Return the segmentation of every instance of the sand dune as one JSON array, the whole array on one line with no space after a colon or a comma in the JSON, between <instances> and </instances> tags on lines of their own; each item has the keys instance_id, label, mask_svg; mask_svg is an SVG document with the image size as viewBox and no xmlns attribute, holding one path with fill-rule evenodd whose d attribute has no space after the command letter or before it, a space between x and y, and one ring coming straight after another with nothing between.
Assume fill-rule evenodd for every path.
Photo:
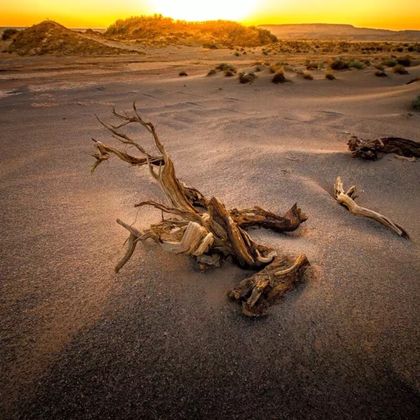
<instances>
[{"instance_id":1,"label":"sand dune","mask_svg":"<svg viewBox=\"0 0 420 420\"><path fill-rule=\"evenodd\" d=\"M145 58L13 58L4 59L0 78L1 144L0 197L2 213L0 307L1 418L87 418L92 417L217 418L415 418L419 415L418 344L420 228L419 163L398 160L391 155L373 163L352 159L345 145L350 133L368 137L394 135L420 140L420 115L409 108L419 90L419 83L404 84L420 73L419 64L409 67L410 74L376 78L372 68L335 73L338 80L325 81L324 70L313 71L314 81L306 81L290 70L291 83L273 85L268 69L260 72L254 84L241 85L236 78L206 77L207 70L222 61L234 61L239 70L251 69L261 53L232 60L232 52L180 49L150 51ZM161 216L148 209L138 214L131 204L161 197L159 189L149 181L148 173L110 161L91 176L91 137L107 138L93 114L108 118L111 103L123 111L135 100L143 113L154 122L178 168L178 176L207 194L219 196L228 206L246 207L257 204L281 213L297 201L310 218L297 232L281 236L260 229L250 232L257 239L289 254L306 253L312 264L312 276L270 311L270 317L256 323L241 317L237 306L228 302L224 292L250 274L227 263L221 269L203 274L195 270L188 258L167 254L152 244L139 248L133 259L117 277L112 270L122 251L125 234L115 223L117 216L143 227ZM360 187L360 204L386 213L409 231L413 241L402 240L380 225L352 216L332 199L332 187L337 174ZM178 78L179 69L188 70L189 77ZM100 75L89 70L100 67Z\"/></svg>"}]
</instances>

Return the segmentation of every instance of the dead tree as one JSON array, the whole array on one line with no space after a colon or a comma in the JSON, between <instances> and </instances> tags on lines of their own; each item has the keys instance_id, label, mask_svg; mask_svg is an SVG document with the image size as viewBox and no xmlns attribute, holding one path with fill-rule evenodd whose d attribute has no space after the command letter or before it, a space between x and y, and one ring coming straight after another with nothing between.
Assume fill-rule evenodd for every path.
<instances>
[{"instance_id":1,"label":"dead tree","mask_svg":"<svg viewBox=\"0 0 420 420\"><path fill-rule=\"evenodd\" d=\"M397 224L387 217L377 212L358 205L355 201L356 195L356 187L354 186L350 187L347 192L344 190L344 186L341 177L337 177L334 188L335 197L339 204L340 204L347 208L353 215L365 217L372 219L385 226L396 233L398 235L406 239L409 239L409 235L406 230Z\"/></svg>"},{"instance_id":2,"label":"dead tree","mask_svg":"<svg viewBox=\"0 0 420 420\"><path fill-rule=\"evenodd\" d=\"M223 260L228 258L241 267L258 271L227 294L230 298L240 303L244 314L253 317L265 315L269 306L280 298L300 280L309 264L305 255L301 255L294 259L279 255L275 250L254 241L245 229L252 227L263 227L279 232L286 232L296 230L307 218L295 204L283 217L258 207L242 210L234 209L229 211L217 197L208 198L197 189L186 185L177 178L174 165L159 137L153 124L144 120L138 112L135 103L131 115L118 113L114 108L113 114L120 122L116 125L108 124L98 120L121 144L135 148L137 157L116 147L110 146L92 138L96 147L95 160L92 172L102 163L113 155L133 166L147 166L153 179L158 182L167 200L166 204L150 201L140 202L136 207L150 206L160 210L166 217L144 230L140 230L120 220L116 221L129 232L126 253L115 269L117 273L130 260L138 243L149 239L157 243L170 252L189 255L196 261L202 270L220 266ZM149 132L153 138L157 153L152 155L141 145L125 133L122 128L135 124L141 126Z\"/></svg>"},{"instance_id":3,"label":"dead tree","mask_svg":"<svg viewBox=\"0 0 420 420\"><path fill-rule=\"evenodd\" d=\"M352 136L348 143L349 149L352 153L352 157L368 160L376 160L382 157L383 154L392 153L407 158L420 158L420 143L407 139L396 137L385 137L373 140L368 140L359 138L356 136Z\"/></svg>"}]
</instances>

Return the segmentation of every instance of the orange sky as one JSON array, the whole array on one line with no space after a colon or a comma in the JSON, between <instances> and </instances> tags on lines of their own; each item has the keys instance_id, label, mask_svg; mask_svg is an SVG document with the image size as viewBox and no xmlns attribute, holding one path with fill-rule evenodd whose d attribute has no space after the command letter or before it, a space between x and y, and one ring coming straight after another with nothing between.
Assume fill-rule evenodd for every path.
<instances>
[{"instance_id":1,"label":"orange sky","mask_svg":"<svg viewBox=\"0 0 420 420\"><path fill-rule=\"evenodd\" d=\"M117 19L135 15L159 13L181 19L226 19L239 20L249 24L272 23L348 23L358 26L398 29L420 29L420 0L322 0L156 0L16 0L12 1L2 0L0 7L0 26L27 26L48 18L55 20L69 27L106 27Z\"/></svg>"}]
</instances>

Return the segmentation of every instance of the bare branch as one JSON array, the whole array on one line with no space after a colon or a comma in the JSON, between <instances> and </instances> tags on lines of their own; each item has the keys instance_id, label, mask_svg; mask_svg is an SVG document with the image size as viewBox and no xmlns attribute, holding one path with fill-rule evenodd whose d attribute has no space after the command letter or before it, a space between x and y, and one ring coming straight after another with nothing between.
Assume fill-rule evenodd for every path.
<instances>
[{"instance_id":1,"label":"bare branch","mask_svg":"<svg viewBox=\"0 0 420 420\"><path fill-rule=\"evenodd\" d=\"M345 193L344 187L342 182L341 177L337 177L334 187L335 197L338 202L349 210L353 215L365 217L372 219L385 226L393 231L398 235L406 239L409 239L409 234L400 226L387 217L377 212L360 206L354 202L356 188L357 187L353 186Z\"/></svg>"}]
</instances>

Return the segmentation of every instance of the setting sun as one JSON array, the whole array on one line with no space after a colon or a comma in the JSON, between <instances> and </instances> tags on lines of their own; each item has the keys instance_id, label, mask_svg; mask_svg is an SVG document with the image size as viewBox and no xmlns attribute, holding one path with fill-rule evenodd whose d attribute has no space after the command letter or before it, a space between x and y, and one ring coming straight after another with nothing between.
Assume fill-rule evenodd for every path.
<instances>
[{"instance_id":1,"label":"setting sun","mask_svg":"<svg viewBox=\"0 0 420 420\"><path fill-rule=\"evenodd\" d=\"M190 20L188 21L198 20L196 21L223 19L230 20L241 20L247 18L254 10L257 4L257 0L232 0L228 1L224 0L200 1L180 0L175 1L171 0L151 0L153 9L162 14L177 19Z\"/></svg>"}]
</instances>

